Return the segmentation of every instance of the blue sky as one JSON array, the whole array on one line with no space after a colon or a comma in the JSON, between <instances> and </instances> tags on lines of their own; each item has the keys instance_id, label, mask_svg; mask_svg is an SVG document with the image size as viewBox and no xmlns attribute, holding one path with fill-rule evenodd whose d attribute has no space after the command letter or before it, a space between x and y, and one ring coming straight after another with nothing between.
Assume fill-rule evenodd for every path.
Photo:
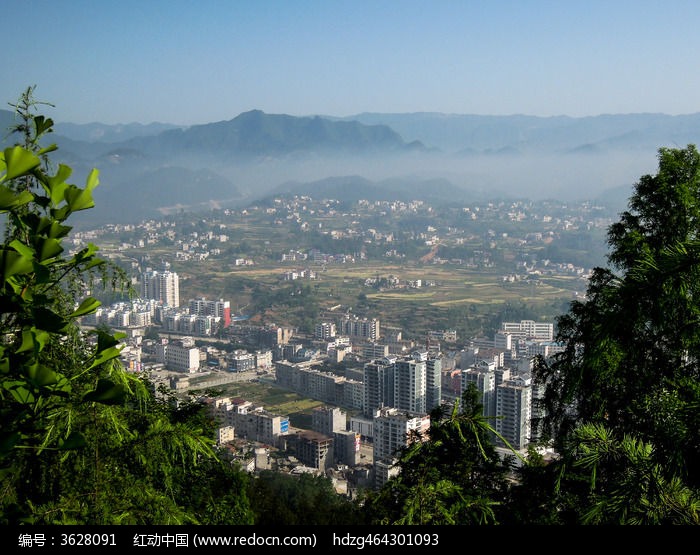
<instances>
[{"instance_id":1,"label":"blue sky","mask_svg":"<svg viewBox=\"0 0 700 555\"><path fill-rule=\"evenodd\" d=\"M295 115L321 114L343 116L364 112L432 112L503 115L508 114L589 116L607 113L658 112L677 115L700 112L700 2L675 0L542 1L400 0L307 1L250 0L13 0L2 4L2 78L0 82L0 107L7 108L28 85L36 85L36 97L57 106L45 112L58 121L120 123L159 121L186 125L226 120L250 109Z\"/></svg>"}]
</instances>

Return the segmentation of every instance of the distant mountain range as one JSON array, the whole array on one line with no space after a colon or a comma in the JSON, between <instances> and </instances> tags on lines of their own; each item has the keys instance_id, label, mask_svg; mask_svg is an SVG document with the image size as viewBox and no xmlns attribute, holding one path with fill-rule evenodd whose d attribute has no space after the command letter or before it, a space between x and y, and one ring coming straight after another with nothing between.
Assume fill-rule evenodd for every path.
<instances>
[{"instance_id":1,"label":"distant mountain range","mask_svg":"<svg viewBox=\"0 0 700 555\"><path fill-rule=\"evenodd\" d=\"M521 115L501 116L460 115L432 113L394 114L362 113L348 118L369 125L388 125L407 140L418 138L428 146L451 152L474 153L520 152L524 153L541 152L557 153L602 152L612 149L656 149L661 146L685 145L700 140L700 113L677 116L661 114L618 114L576 118L566 116L538 117Z\"/></svg>"},{"instance_id":2,"label":"distant mountain range","mask_svg":"<svg viewBox=\"0 0 700 555\"><path fill-rule=\"evenodd\" d=\"M217 206L241 206L273 193L312 191L334 198L405 197L442 199L457 202L488 196L527 198L553 197L563 200L601 196L626 199L637 178L656 169L656 152L661 146L680 147L700 140L700 113L674 117L662 114L603 115L583 118L559 117L458 115L433 113L397 114L360 114L346 118L327 116L297 117L252 110L227 121L184 127L163 123L118 125L57 123L51 140L60 146L55 159L73 167L76 184L93 166L101 170L101 185L95 192L97 207L79 216L90 221L133 221L176 210L196 210ZM14 120L14 113L0 109L0 129L7 129ZM4 146L13 141L2 134Z\"/></svg>"}]
</instances>

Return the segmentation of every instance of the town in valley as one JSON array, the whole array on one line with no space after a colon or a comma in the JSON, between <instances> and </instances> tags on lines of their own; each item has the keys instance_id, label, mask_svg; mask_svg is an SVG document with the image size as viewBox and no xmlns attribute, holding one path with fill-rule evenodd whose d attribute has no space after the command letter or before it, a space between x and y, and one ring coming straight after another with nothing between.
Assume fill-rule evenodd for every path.
<instances>
[{"instance_id":1,"label":"town in valley","mask_svg":"<svg viewBox=\"0 0 700 555\"><path fill-rule=\"evenodd\" d=\"M83 326L103 326L126 333L121 357L126 369L143 374L169 395L205 402L219 425L217 441L225 453L251 472L268 469L291 473L309 472L330 477L338 493L354 496L361 488L380 487L395 473L396 452L429 427L431 411L442 404L452 406L470 383L482 394L483 410L499 434L493 438L502 454L525 453L533 438L531 424L540 390L530 374L536 356L548 357L562 349L556 342L556 314L566 311L569 302L584 295L592 266L604 264L605 232L616 211L600 203L514 200L479 202L464 206L432 205L425 201L350 201L289 195L272 197L251 206L198 213L178 212L136 224L111 224L75 231L72 241L76 250L90 241L99 244L102 255L122 267L132 279L133 291L129 298L104 298L102 307L82 321Z\"/></svg>"}]
</instances>

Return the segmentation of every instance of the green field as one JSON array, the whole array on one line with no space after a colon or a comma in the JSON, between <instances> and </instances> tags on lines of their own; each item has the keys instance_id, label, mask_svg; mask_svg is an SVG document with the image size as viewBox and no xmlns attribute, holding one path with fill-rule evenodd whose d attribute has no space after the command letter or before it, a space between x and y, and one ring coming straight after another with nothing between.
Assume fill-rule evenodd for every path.
<instances>
[{"instance_id":1,"label":"green field","mask_svg":"<svg viewBox=\"0 0 700 555\"><path fill-rule=\"evenodd\" d=\"M334 306L350 307L359 316L378 317L384 325L404 327L407 333L421 338L428 329L456 328L462 334L488 332L484 323L517 307L514 317L521 315L531 318L552 320L567 310L568 304L587 289L587 281L573 276L542 276L538 282L504 281L501 270L477 270L449 264L437 265L414 262L397 263L388 259L384 261L363 261L354 263L318 265L310 261L260 264L253 266L238 266L214 260L174 262L171 268L180 275L180 296L183 300L197 297L222 298L230 301L233 312L244 312L252 316L251 323L256 324L273 322L280 325L303 326L308 330L314 316L307 310L310 300L319 312ZM395 275L403 286L410 280L419 280L436 284L419 288L406 287L380 290L363 284L369 278L387 278ZM278 296L275 301L265 304L263 296L295 287L308 287L313 297L306 297L303 303L286 302ZM317 280L282 281L284 271L309 267L317 273ZM149 253L153 260L160 256L158 251ZM248 230L249 237L256 236Z\"/></svg>"},{"instance_id":2,"label":"green field","mask_svg":"<svg viewBox=\"0 0 700 555\"><path fill-rule=\"evenodd\" d=\"M283 389L269 383L261 382L237 382L223 387L223 396L239 397L258 405L262 406L271 413L289 417L292 426L311 429L311 416L313 409L324 404L320 401L305 398L296 393Z\"/></svg>"},{"instance_id":3,"label":"green field","mask_svg":"<svg viewBox=\"0 0 700 555\"><path fill-rule=\"evenodd\" d=\"M211 262L191 263L174 269L180 274L181 299L202 296L229 299L234 313L240 307L251 307L253 290L273 293L285 288L309 287L319 311L337 305L349 307L360 316L377 317L386 325L406 327L407 332L422 336L427 329L456 328L455 317L466 319L457 313L469 311L470 323L463 323L465 334L468 328L478 332L477 316L483 320L514 306L527 311L528 317L553 319L564 311L564 307L586 288L586 282L580 278L565 276L544 277L536 283L522 281L506 282L498 272L476 271L459 266L382 263L362 263L319 266L312 263L305 265L279 264L249 267L237 267L226 270ZM273 322L282 325L300 325L299 308L278 302L253 317L252 323ZM418 279L436 284L419 288L377 289L363 284L366 279L396 276L401 284ZM284 271L307 266L317 272L317 280L282 281Z\"/></svg>"}]
</instances>

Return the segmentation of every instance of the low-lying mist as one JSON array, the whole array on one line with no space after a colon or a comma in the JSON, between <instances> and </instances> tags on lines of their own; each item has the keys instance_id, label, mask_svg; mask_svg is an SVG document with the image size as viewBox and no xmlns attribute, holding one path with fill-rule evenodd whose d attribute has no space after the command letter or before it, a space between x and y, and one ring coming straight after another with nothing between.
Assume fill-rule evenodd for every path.
<instances>
[{"instance_id":1,"label":"low-lying mist","mask_svg":"<svg viewBox=\"0 0 700 555\"><path fill-rule=\"evenodd\" d=\"M655 151L643 152L619 152L599 154L497 154L473 154L460 156L437 153L416 153L408 155L321 158L309 157L290 159L266 159L238 166L224 164L211 169L236 185L248 200L253 201L287 182L316 182L332 176L360 176L371 181L379 182L390 179L431 180L438 178L446 180L465 192L466 197L472 194L493 198L502 197L528 198L532 199L553 198L566 201L593 199L610 189L632 186L641 175L653 172L657 163Z\"/></svg>"},{"instance_id":2,"label":"low-lying mist","mask_svg":"<svg viewBox=\"0 0 700 555\"><path fill-rule=\"evenodd\" d=\"M262 157L240 160L209 156L159 160L134 160L115 165L108 163L101 168L101 185L95 192L96 208L81 214L80 222L131 222L179 211L207 211L213 208L242 207L256 202L272 194L283 194L299 183L313 183L319 197L335 196L324 191L323 180L330 177L358 176L371 182L378 189L389 179L394 191L404 181L418 200L427 200L450 194L445 200L460 202L509 198L538 200L547 198L565 201L600 199L615 189L617 202L626 200L640 176L654 172L657 165L657 153L651 150L641 151L622 150L590 153L543 154L502 153L496 154L447 154L435 151L359 155L295 154L282 157ZM449 182L448 193L434 190L433 182L437 179Z\"/></svg>"}]
</instances>

